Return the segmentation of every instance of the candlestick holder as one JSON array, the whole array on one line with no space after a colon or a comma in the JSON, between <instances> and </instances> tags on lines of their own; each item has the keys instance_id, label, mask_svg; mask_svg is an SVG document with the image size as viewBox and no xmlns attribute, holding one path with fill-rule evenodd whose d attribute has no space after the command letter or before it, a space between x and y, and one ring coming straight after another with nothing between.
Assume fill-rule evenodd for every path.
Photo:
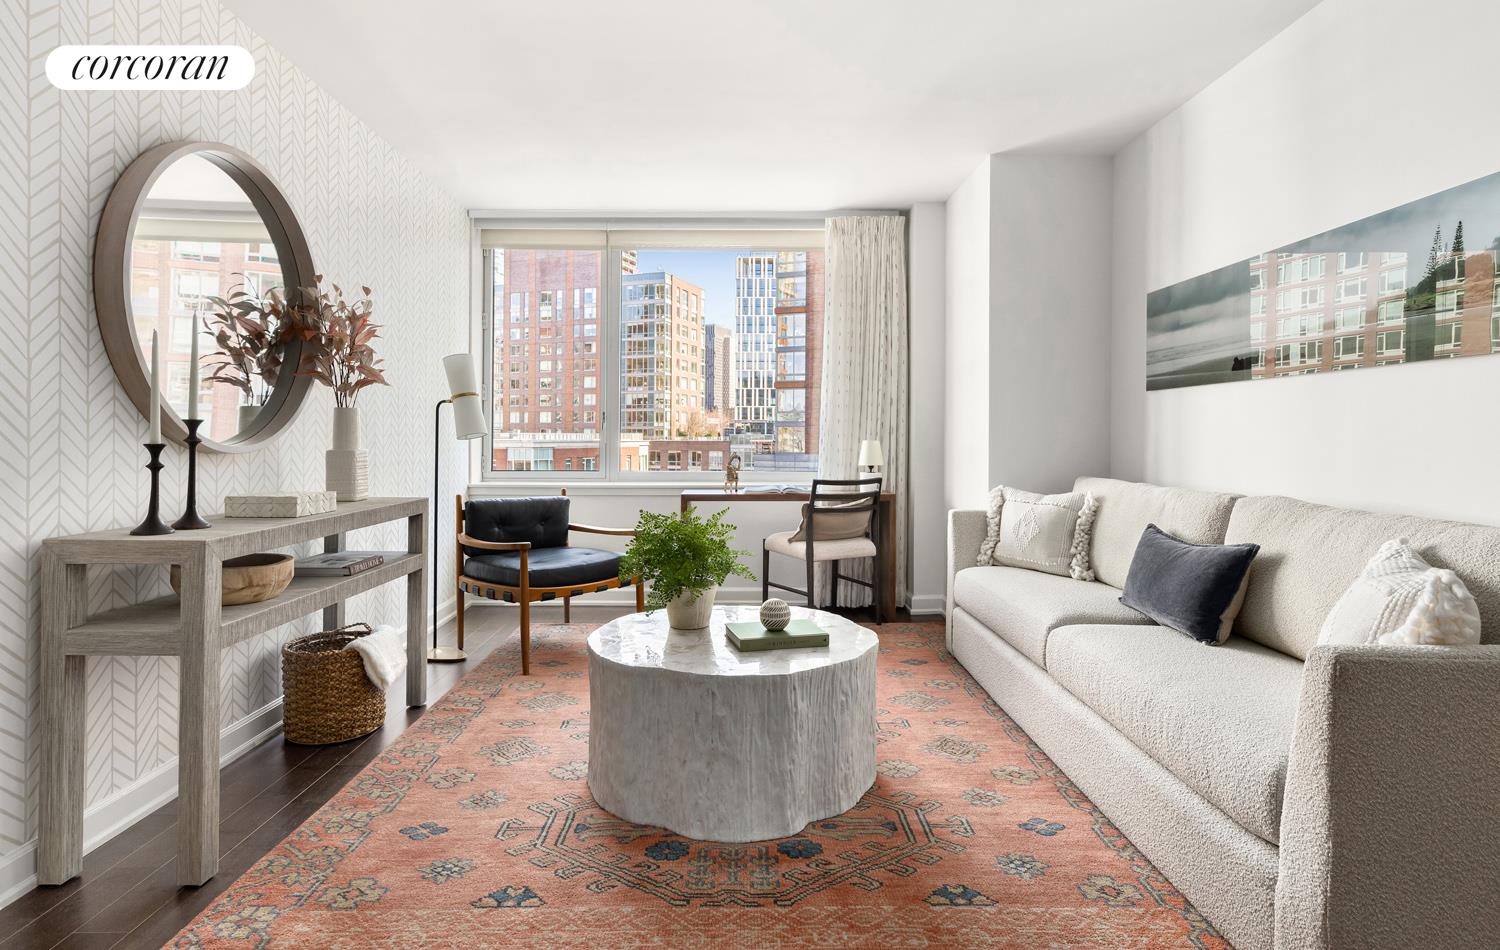
<instances>
[{"instance_id":1,"label":"candlestick holder","mask_svg":"<svg viewBox=\"0 0 1500 950\"><path fill-rule=\"evenodd\" d=\"M208 528L212 525L198 514L196 503L196 473L198 446L203 440L196 433L203 420L191 418L184 420L188 432L185 442L187 446L187 481L185 510L181 517L171 526L176 530L191 530Z\"/></svg>"},{"instance_id":2,"label":"candlestick holder","mask_svg":"<svg viewBox=\"0 0 1500 950\"><path fill-rule=\"evenodd\" d=\"M130 532L131 535L161 535L173 533L174 529L161 521L160 514L160 472L163 466L159 458L165 447L165 443L148 443L144 444L151 458L146 467L151 472L151 483L147 514L143 522Z\"/></svg>"}]
</instances>

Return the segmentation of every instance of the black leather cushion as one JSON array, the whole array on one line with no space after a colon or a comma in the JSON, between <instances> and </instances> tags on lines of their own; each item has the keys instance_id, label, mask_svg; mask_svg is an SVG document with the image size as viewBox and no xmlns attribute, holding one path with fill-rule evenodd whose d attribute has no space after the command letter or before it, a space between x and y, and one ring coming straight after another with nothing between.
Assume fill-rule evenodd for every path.
<instances>
[{"instance_id":1,"label":"black leather cushion","mask_svg":"<svg viewBox=\"0 0 1500 950\"><path fill-rule=\"evenodd\" d=\"M579 547L533 548L528 554L529 584L533 588L570 586L602 582L618 577L620 556L618 552ZM473 579L506 586L519 587L519 553L492 553L465 559L464 574Z\"/></svg>"},{"instance_id":2,"label":"black leather cushion","mask_svg":"<svg viewBox=\"0 0 1500 950\"><path fill-rule=\"evenodd\" d=\"M560 547L568 545L569 500L565 495L511 498L482 498L469 500L465 507L465 533L476 539L494 542L530 542L534 549ZM477 556L496 553L466 547L466 555Z\"/></svg>"}]
</instances>

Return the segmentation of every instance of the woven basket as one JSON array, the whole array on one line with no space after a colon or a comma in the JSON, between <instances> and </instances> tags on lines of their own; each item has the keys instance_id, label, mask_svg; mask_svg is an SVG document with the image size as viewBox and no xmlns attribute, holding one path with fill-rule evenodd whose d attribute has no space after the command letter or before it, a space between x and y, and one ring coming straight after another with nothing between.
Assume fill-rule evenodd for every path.
<instances>
[{"instance_id":1,"label":"woven basket","mask_svg":"<svg viewBox=\"0 0 1500 950\"><path fill-rule=\"evenodd\" d=\"M286 740L298 744L319 745L343 742L370 734L383 724L386 712L385 693L368 680L359 652L343 649L354 640L372 632L370 625L360 623L295 639L287 643L282 650L284 736Z\"/></svg>"}]
</instances>

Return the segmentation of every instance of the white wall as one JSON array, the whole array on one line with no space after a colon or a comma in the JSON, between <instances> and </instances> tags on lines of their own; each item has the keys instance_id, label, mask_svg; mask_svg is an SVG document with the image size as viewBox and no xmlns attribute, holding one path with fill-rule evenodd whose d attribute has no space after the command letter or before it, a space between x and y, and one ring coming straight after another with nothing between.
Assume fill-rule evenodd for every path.
<instances>
[{"instance_id":1,"label":"white wall","mask_svg":"<svg viewBox=\"0 0 1500 950\"><path fill-rule=\"evenodd\" d=\"M990 330L990 160L987 156L946 202L946 302L944 391L944 509L983 507L991 483L989 468L990 392L989 352ZM914 374L913 389L923 384Z\"/></svg>"},{"instance_id":2,"label":"white wall","mask_svg":"<svg viewBox=\"0 0 1500 950\"><path fill-rule=\"evenodd\" d=\"M345 286L371 285L391 387L368 390L361 396L373 494L427 495L431 485L430 457L423 449L434 402L445 393L440 356L466 347L468 221L462 209L215 0L147 0L113 5L72 0L28 0L0 33L0 165L0 335L0 440L11 458L0 481L0 843L0 902L28 884L36 810L38 547L48 536L136 524L145 506L142 442L147 425L116 383L97 331L89 275L94 232L103 203L121 170L141 151L163 142L192 139L226 142L255 156L282 187L307 233L317 270ZM176 792L177 663L169 658L92 658L87 665L85 845L91 846ZM236 43L256 59L256 76L246 89L232 93L59 93L43 77L44 57L58 45L87 43ZM333 400L317 387L296 422L271 447L240 455L207 455L199 468L200 510L216 511L224 494L321 487ZM289 637L316 627L312 617L227 650L221 672L226 753L262 737L279 722L280 646ZM97 611L162 591L164 571L91 572L90 608ZM404 623L404 591L389 585L351 602L350 619ZM181 499L185 454L172 445L165 454L164 494L170 518ZM360 532L352 545L389 548L405 543L404 528ZM451 491L461 486L463 446L452 441L446 466Z\"/></svg>"},{"instance_id":3,"label":"white wall","mask_svg":"<svg viewBox=\"0 0 1500 950\"><path fill-rule=\"evenodd\" d=\"M1105 473L1109 464L1109 353L1112 178L1108 157L1007 153L987 156L946 202L947 305L945 389L945 508L983 508L990 487L1002 484L1043 492L1068 491L1077 475Z\"/></svg>"},{"instance_id":4,"label":"white wall","mask_svg":"<svg viewBox=\"0 0 1500 950\"><path fill-rule=\"evenodd\" d=\"M1500 6L1477 0L1458 0L1422 6L1399 0L1327 0L1118 154L1115 165L1116 265L1113 282L1112 471L1116 476L1249 493L1284 493L1316 501L1500 523L1500 500L1488 475L1500 469L1500 446L1483 423L1500 393L1500 360L1490 356L1351 372L1145 393L1145 296L1150 290L1494 172L1500 163L1500 125L1494 121L1494 37L1500 33Z\"/></svg>"},{"instance_id":5,"label":"white wall","mask_svg":"<svg viewBox=\"0 0 1500 950\"><path fill-rule=\"evenodd\" d=\"M1047 154L999 154L990 156L990 426L989 461L990 485L1003 484L1045 493L1069 491L1077 475L1104 473L1109 460L1108 382L1112 197L1111 164L1106 157Z\"/></svg>"},{"instance_id":6,"label":"white wall","mask_svg":"<svg viewBox=\"0 0 1500 950\"><path fill-rule=\"evenodd\" d=\"M914 613L942 612L944 600L946 548L946 516L944 479L946 390L944 386L946 350L945 327L946 276L945 257L946 229L946 206L940 202L914 204L909 215L909 414L910 418L908 483L910 495L908 535L911 570L911 606Z\"/></svg>"}]
</instances>

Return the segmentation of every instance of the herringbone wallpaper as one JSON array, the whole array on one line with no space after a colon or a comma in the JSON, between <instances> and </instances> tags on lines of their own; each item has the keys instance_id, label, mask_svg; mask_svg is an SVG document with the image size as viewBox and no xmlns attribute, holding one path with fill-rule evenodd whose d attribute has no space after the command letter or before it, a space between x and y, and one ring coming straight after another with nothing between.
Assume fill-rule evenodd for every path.
<instances>
[{"instance_id":1,"label":"herringbone wallpaper","mask_svg":"<svg viewBox=\"0 0 1500 950\"><path fill-rule=\"evenodd\" d=\"M255 156L280 183L304 224L318 270L342 284L373 287L392 389L367 390L361 397L374 494L425 495L429 490L432 405L445 394L439 358L468 348L468 223L463 209L414 171L379 138L214 0L6 0L0 4L0 857L13 851L35 833L39 545L48 536L136 523L144 508L144 422L117 385L97 333L90 282L91 250L100 210L118 174L140 151L165 141L200 139L226 142ZM90 803L105 799L176 756L177 667L171 659L91 659L88 670L87 776ZM258 68L251 86L236 93L60 93L45 80L44 59L59 44L235 43L252 51ZM224 494L323 485L323 451L329 444L330 394L319 388L289 432L267 449L244 455L207 457L201 471L202 510L214 511ZM227 727L279 697L279 646L290 636L314 628L313 618L235 647L223 660L224 723ZM159 572L95 572L90 598L94 611L155 593L165 582ZM350 619L403 623L404 599L393 584L350 605ZM173 446L166 461L164 505L174 518L182 498L183 452ZM467 472L461 443L447 442L445 497L460 489ZM351 540L355 547L404 547L405 532L391 526Z\"/></svg>"}]
</instances>

